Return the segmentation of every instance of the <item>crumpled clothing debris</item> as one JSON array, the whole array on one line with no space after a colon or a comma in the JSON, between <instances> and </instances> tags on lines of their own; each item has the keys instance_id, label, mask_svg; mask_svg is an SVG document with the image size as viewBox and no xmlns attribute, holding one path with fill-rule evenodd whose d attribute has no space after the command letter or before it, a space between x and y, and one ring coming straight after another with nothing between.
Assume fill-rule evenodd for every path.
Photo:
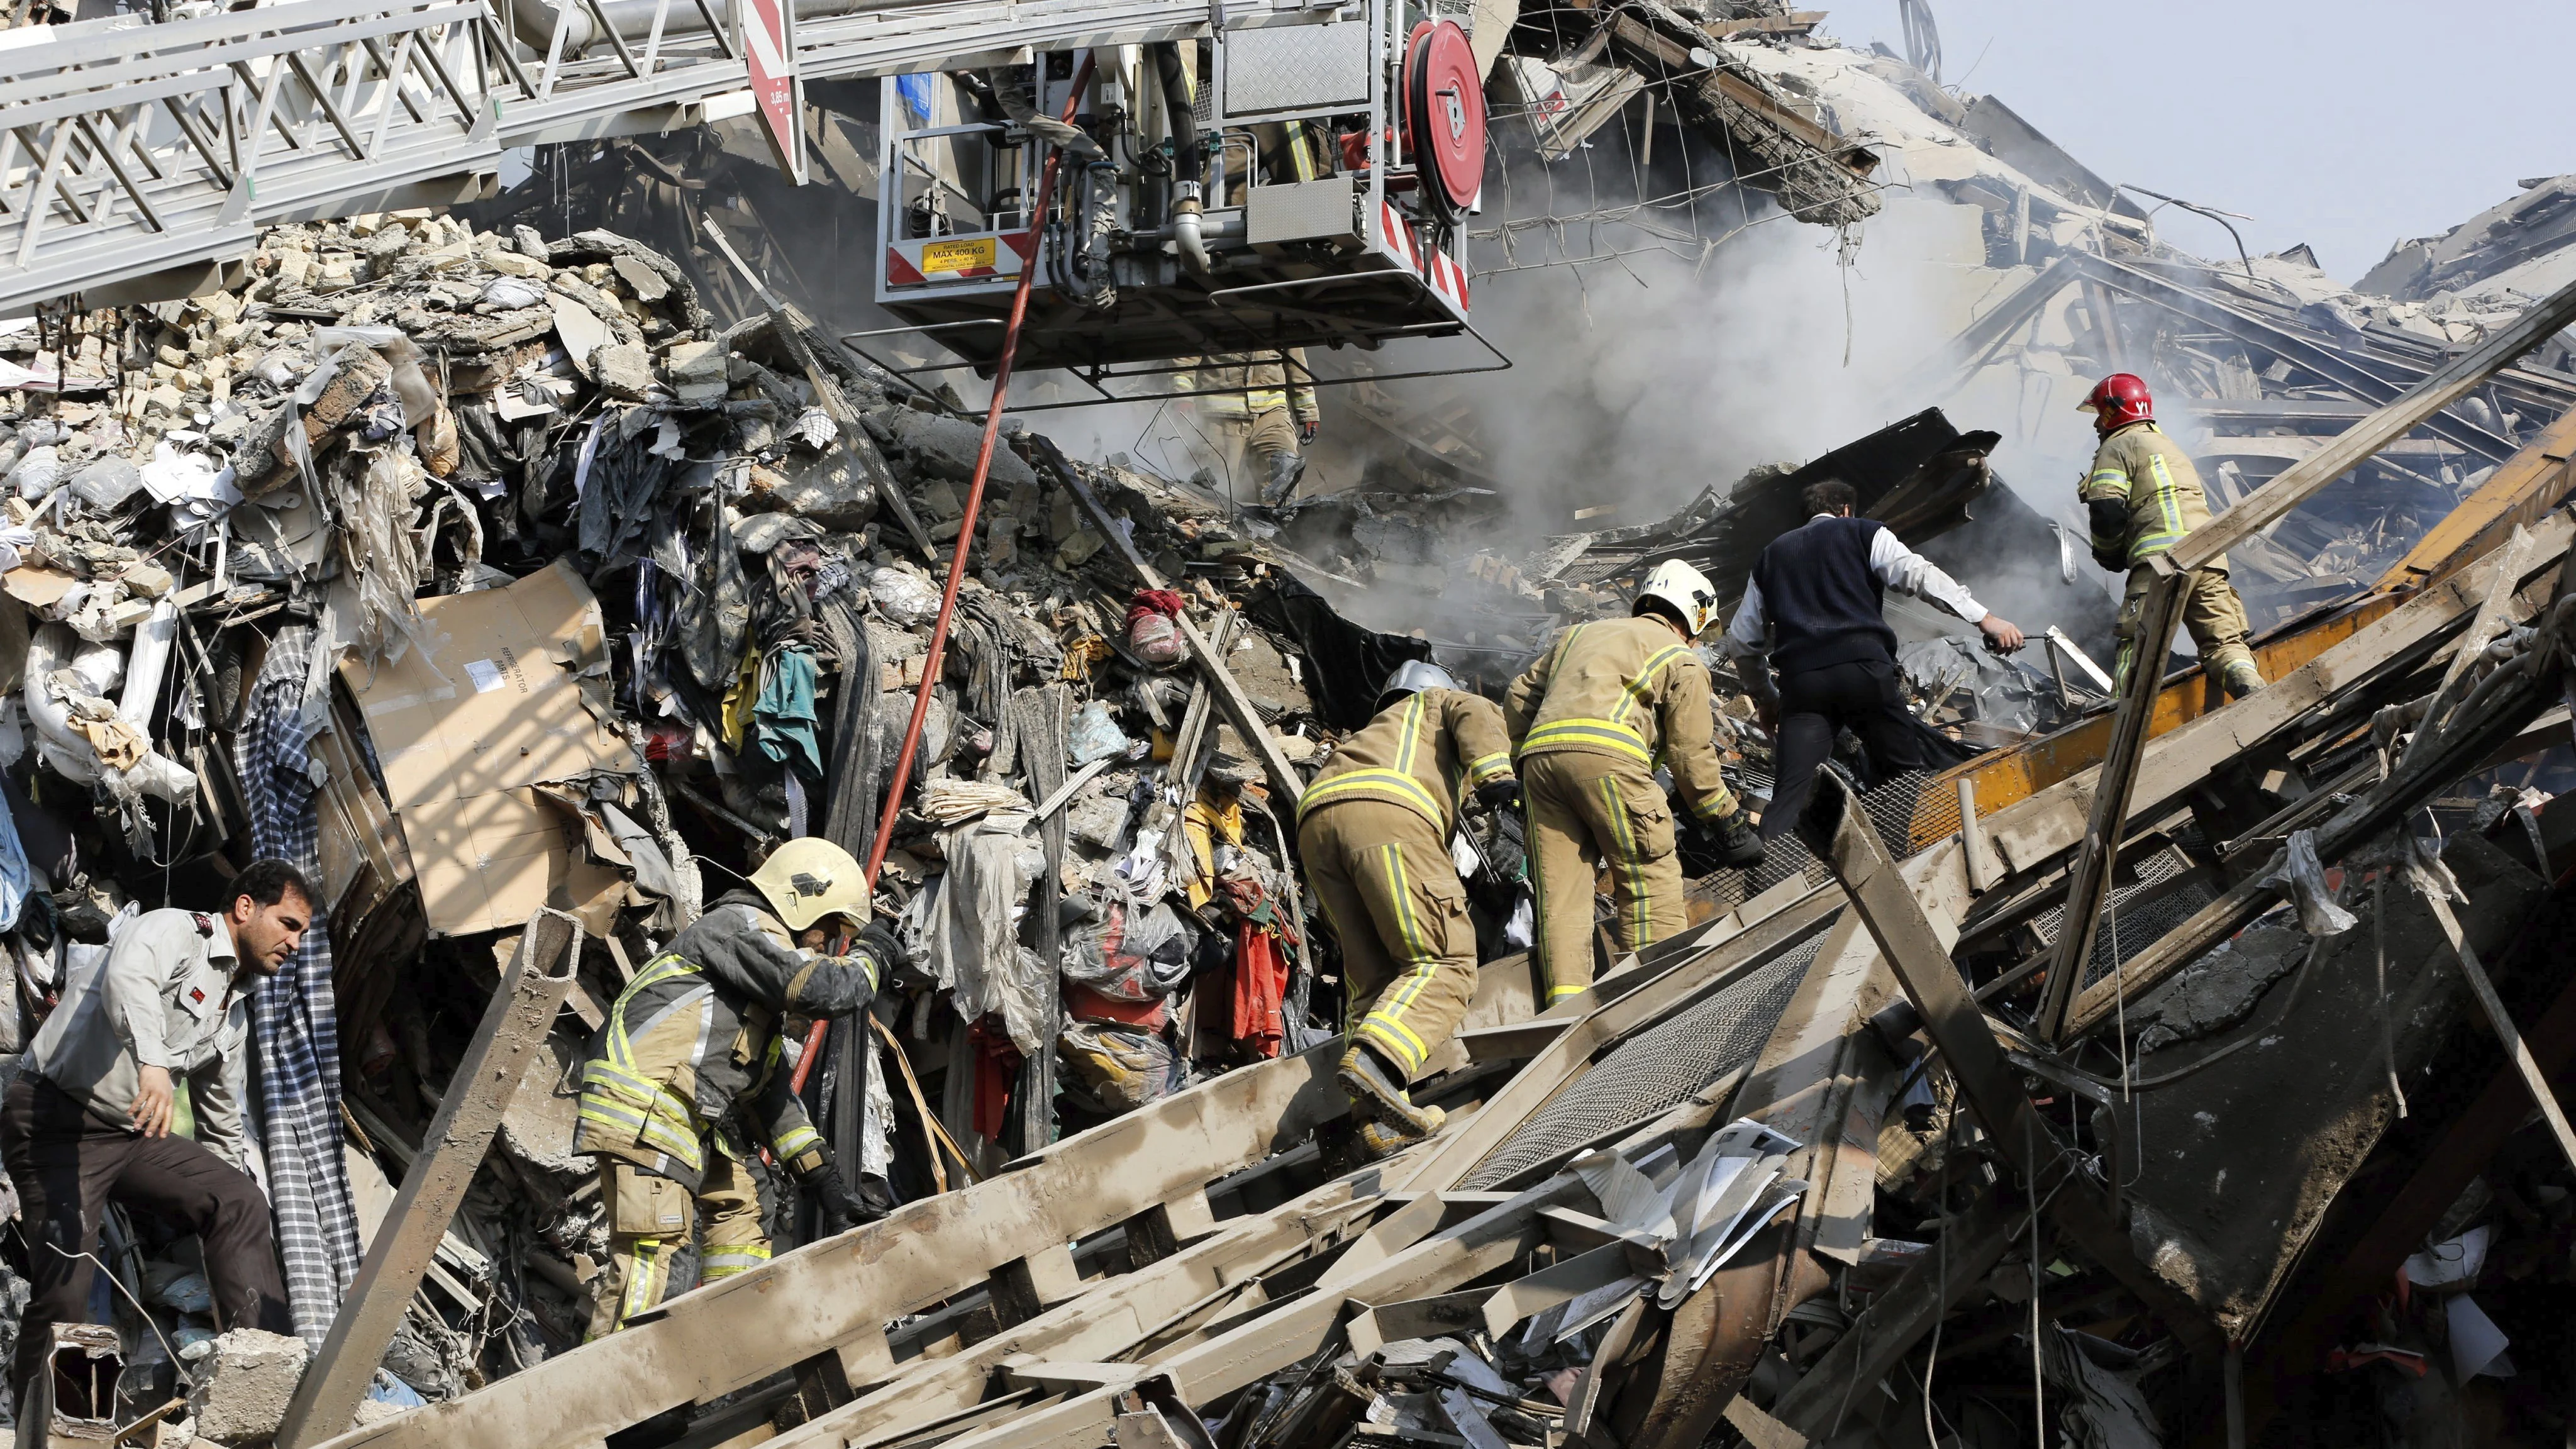
<instances>
[{"instance_id":1,"label":"crumpled clothing debris","mask_svg":"<svg viewBox=\"0 0 2576 1449\"><path fill-rule=\"evenodd\" d=\"M1047 966L1018 942L1016 918L1032 884L1045 867L1045 856L1025 832L1026 814L999 814L943 830L939 838L948 869L914 901L929 973L941 985L953 988L958 1015L972 1021L998 1012L1013 1043L1025 1054L1035 1054L1056 1030L1051 1011L1045 1006Z\"/></svg>"},{"instance_id":2,"label":"crumpled clothing debris","mask_svg":"<svg viewBox=\"0 0 2576 1449\"><path fill-rule=\"evenodd\" d=\"M1185 605L1182 596L1171 590L1139 589L1132 598L1125 622L1130 650L1144 663L1158 667L1166 667L1179 662L1185 651L1184 640L1175 621Z\"/></svg>"},{"instance_id":3,"label":"crumpled clothing debris","mask_svg":"<svg viewBox=\"0 0 2576 1449\"><path fill-rule=\"evenodd\" d=\"M71 727L89 741L103 764L121 772L131 770L148 752L149 742L133 725L116 714L114 705L93 697L72 701Z\"/></svg>"},{"instance_id":4,"label":"crumpled clothing debris","mask_svg":"<svg viewBox=\"0 0 2576 1449\"><path fill-rule=\"evenodd\" d=\"M753 712L754 736L763 756L792 768L811 782L822 779L823 765L817 734L817 667L812 653L801 649L782 649L770 660Z\"/></svg>"}]
</instances>

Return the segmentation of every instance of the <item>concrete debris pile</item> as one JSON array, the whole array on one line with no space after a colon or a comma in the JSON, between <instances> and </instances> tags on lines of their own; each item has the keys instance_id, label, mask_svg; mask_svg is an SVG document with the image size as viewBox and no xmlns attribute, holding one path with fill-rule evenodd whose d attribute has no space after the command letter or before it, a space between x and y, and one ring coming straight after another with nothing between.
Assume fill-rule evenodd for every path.
<instances>
[{"instance_id":1,"label":"concrete debris pile","mask_svg":"<svg viewBox=\"0 0 2576 1449\"><path fill-rule=\"evenodd\" d=\"M43 1322L64 1198L13 1148L19 1231L0 1243L0 1323L49 1366L18 1411L32 1439L238 1445L1058 1449L1732 1449L2565 1442L2576 1286L2576 1003L2561 944L2576 921L2576 507L2576 203L2558 178L2340 288L2298 252L2209 263L2158 234L2169 199L2103 181L1996 100L1942 89L1936 59L1845 49L1780 0L1573 2L1477 38L1550 165L1637 101L1799 220L1928 236L1955 340L1919 370L1902 419L1807 461L1760 464L1648 523L1588 501L1508 548L1453 390L1359 382L1344 413L1407 443L1349 487L1258 508L1120 453L1087 462L822 330L821 236L869 235L874 82L816 80L815 151L843 189L775 186L753 122L541 148L528 181L467 213L391 212L267 230L228 288L0 326L0 1048L18 1105L152 931L287 859L311 880L311 927L244 990L245 1078L189 1078L172 1130L225 1148L268 1197L287 1335L242 1321L218 1243L126 1202L97 1221L88 1322ZM2104 373L2147 373L2212 513L2132 555L2005 479ZM1721 645L1766 551L1842 499L1843 634L1889 640L1868 730L1785 728L1763 653ZM2252 613L2251 684L2169 653L2190 588L2228 566ZM1545 730L1618 760L1589 853L1545 806ZM1881 574L1880 543L1987 600L1951 618ZM1637 656L1532 699L1586 627ZM1455 1033L1368 1052L1431 996ZM1526 858L1579 860L1550 926ZM1010 67L956 84L1018 102Z\"/></svg>"},{"instance_id":2,"label":"concrete debris pile","mask_svg":"<svg viewBox=\"0 0 2576 1449\"><path fill-rule=\"evenodd\" d=\"M1428 647L1349 624L1218 499L1114 466L1078 465L1016 427L995 459L939 675L924 668L980 438L942 399L855 361L786 313L721 327L668 256L611 232L494 235L424 212L270 231L240 288L147 307L42 316L2 334L9 520L0 663L9 680L0 913L16 968L0 1045L20 1051L141 910L203 899L254 853L297 858L320 889L304 955L260 997L313 1023L306 1036L258 1038L265 1182L316 1211L278 1216L285 1248L323 1265L288 1284L298 1325L317 1345L393 1191L432 1159L455 1072L533 912L567 911L587 933L564 1019L517 1096L368 1392L393 1407L445 1400L575 1347L588 1335L609 1228L594 1161L574 1151L584 1037L661 946L787 838L820 835L865 858L918 692L931 698L875 898L903 953L860 1029L840 1025L797 1079L872 1214L987 1177L1009 1159L1230 1070L1324 1042L1339 1009L1288 851L1298 773L1369 716L1385 672ZM217 1325L192 1241L118 1208L108 1225L128 1410L181 1395ZM760 1169L782 1237L814 1236L783 1176Z\"/></svg>"},{"instance_id":3,"label":"concrete debris pile","mask_svg":"<svg viewBox=\"0 0 2576 1449\"><path fill-rule=\"evenodd\" d=\"M1931 408L1806 463L1761 466L1653 523L1566 534L1508 554L1459 526L1457 474L1255 514L1129 464L1071 467L1032 435L1019 454L1073 526L1014 544L1084 570L1133 550L1126 585L1200 575L1235 591L1304 696L1270 723L1284 753L1364 722L1386 669L1425 654L1493 693L1567 624L1623 615L1656 565L1690 562L1732 610L1763 546L1804 521L1806 485L1838 477L1887 531L2048 629L2012 661L1890 598L1911 714L1941 746L1926 768L1881 776L1848 747L1759 867L1720 870L1708 833L1682 826L1689 927L1626 953L1609 901L1591 985L1548 1005L1501 900L1477 900L1479 982L1462 1031L1411 1084L1413 1102L1446 1111L1420 1143L1362 1163L1331 1040L1282 1024L1279 1053L1161 1092L1159 1055L1083 1078L1066 1034L1062 1140L746 1275L600 1343L353 1438L381 1449L482 1439L861 1446L1797 1445L2255 1442L2446 1441L2469 1419L2548 1443L2567 1411L2529 1365L2564 1362L2576 1153L2549 1086L2576 1065L2576 1002L2550 965L2575 860L2565 708L2571 650L2565 327L2576 292L2443 328L2450 303L2325 291L2294 257L2207 264L2163 244L2146 209L1983 100L1968 106L1899 62L1813 43L1811 21L1714 41L1942 198L1976 293L1958 348L1924 371ZM2007 437L1951 423L2022 416L1985 388L2066 387L2143 358L2212 491L2213 524L2255 604L2261 690L2233 700L2186 659L2112 678L2112 600L2077 579L2083 536L1997 476ZM1065 737L1074 778L1097 765L1064 883L1187 879L1173 832L1226 861L1221 802L1152 794L1146 758L1116 746L1190 706L1157 684L1150 598L1116 592L1056 638L1067 672L1103 668ZM1729 780L1759 806L1775 760L1742 666L1704 646ZM1184 899L1140 913L1106 894L1133 982L1191 971ZM1197 777L1237 773L1251 850L1270 768L1240 733ZM995 778L954 758L916 807L927 820ZM1397 599L1416 633L1374 634L1333 607ZM1248 661L1240 682L1261 714L1289 698ZM901 384L851 368L849 387L898 406ZM1063 976L1067 1006L1100 985L1086 957ZM724 808L768 823L781 803L737 791ZM778 1303L833 1305L825 1323L779 1314Z\"/></svg>"}]
</instances>

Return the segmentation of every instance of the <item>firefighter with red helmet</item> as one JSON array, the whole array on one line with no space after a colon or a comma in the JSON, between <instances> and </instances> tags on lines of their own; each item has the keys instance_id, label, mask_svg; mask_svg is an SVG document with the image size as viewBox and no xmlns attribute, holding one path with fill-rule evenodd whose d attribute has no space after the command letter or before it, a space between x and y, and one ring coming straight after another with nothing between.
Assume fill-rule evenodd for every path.
<instances>
[{"instance_id":1,"label":"firefighter with red helmet","mask_svg":"<svg viewBox=\"0 0 2576 1449\"><path fill-rule=\"evenodd\" d=\"M2118 652L2115 679L2124 687L2136 650L2140 611L2152 575L2149 562L2211 519L2203 486L2188 455L2156 426L2148 385L2136 375L2116 372L2099 382L2079 408L2092 413L2100 445L2079 490L2089 516L2093 559L2100 567L2129 574L2117 626ZM2182 605L2182 619L2208 672L2219 679L2229 697L2243 697L2265 684L2246 641L2249 626L2243 603L2230 582L2223 554L2192 573Z\"/></svg>"}]
</instances>

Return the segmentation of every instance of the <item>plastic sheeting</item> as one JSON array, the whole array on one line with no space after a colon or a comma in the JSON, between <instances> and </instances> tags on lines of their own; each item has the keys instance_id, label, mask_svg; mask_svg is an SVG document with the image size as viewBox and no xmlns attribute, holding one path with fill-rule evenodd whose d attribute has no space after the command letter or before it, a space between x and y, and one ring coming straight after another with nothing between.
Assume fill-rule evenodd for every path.
<instances>
[{"instance_id":1,"label":"plastic sheeting","mask_svg":"<svg viewBox=\"0 0 2576 1449\"><path fill-rule=\"evenodd\" d=\"M1043 853L1025 832L1029 816L1015 813L988 817L943 831L939 838L948 869L913 904L928 971L940 985L954 989L957 1014L970 1022L998 1013L1012 1042L1023 1054L1034 1055L1056 1033L1046 966L1017 941L1016 910L1045 866Z\"/></svg>"}]
</instances>

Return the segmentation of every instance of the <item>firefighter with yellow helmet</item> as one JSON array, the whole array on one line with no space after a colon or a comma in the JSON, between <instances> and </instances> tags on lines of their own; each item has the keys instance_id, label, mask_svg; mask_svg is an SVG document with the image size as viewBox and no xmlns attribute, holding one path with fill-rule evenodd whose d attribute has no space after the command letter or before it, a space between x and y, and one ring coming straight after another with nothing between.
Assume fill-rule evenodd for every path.
<instances>
[{"instance_id":1,"label":"firefighter with yellow helmet","mask_svg":"<svg viewBox=\"0 0 2576 1449\"><path fill-rule=\"evenodd\" d=\"M1689 564L1671 560L1651 571L1628 619L1596 620L1568 627L1507 692L1504 714L1517 749L1542 971L1551 1003L1591 985L1594 881L1601 864L1609 866L1616 910L1613 935L1624 950L1635 951L1678 932L1687 923L1674 822L1655 768L1660 759L1692 813L1716 832L1725 865L1744 868L1761 862L1764 847L1720 774L1709 673L1692 642L1714 620L1715 587Z\"/></svg>"},{"instance_id":2,"label":"firefighter with yellow helmet","mask_svg":"<svg viewBox=\"0 0 2576 1449\"><path fill-rule=\"evenodd\" d=\"M702 1229L700 1281L718 1280L767 1262L771 1251L747 1154L764 1145L838 1228L870 1218L792 1092L783 1038L789 1018L827 1019L865 1010L900 952L891 931L874 921L859 862L831 841L801 837L781 845L743 889L725 894L634 976L589 1044L574 1149L600 1158L611 1232L610 1265L597 1289L590 1337L612 1333L665 1298L670 1261ZM855 925L859 936L846 954L826 954L831 935Z\"/></svg>"}]
</instances>

